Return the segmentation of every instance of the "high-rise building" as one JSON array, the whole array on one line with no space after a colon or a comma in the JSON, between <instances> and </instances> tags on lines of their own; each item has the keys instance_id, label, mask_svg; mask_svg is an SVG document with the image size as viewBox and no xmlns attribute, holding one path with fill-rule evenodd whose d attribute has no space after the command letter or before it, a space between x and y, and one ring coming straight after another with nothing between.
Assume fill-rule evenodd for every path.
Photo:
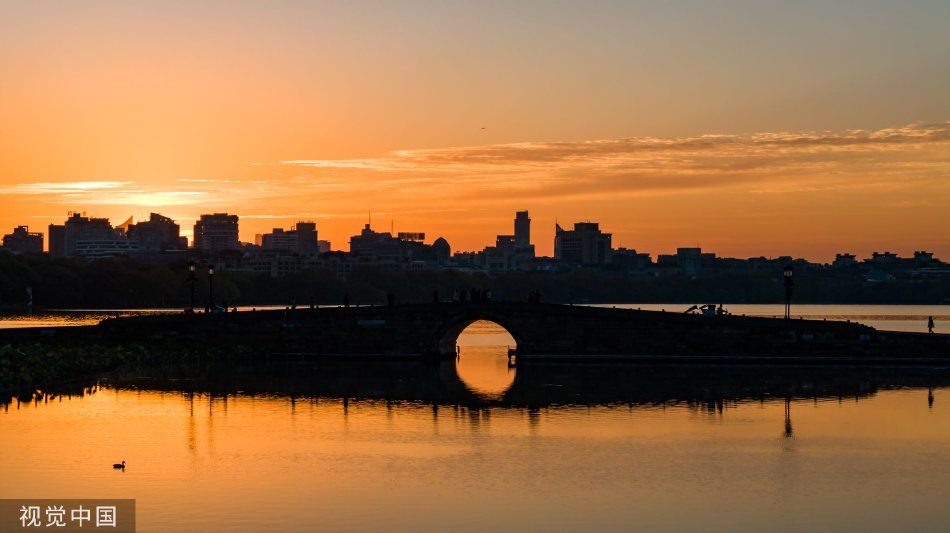
<instances>
[{"instance_id":1,"label":"high-rise building","mask_svg":"<svg viewBox=\"0 0 950 533\"><path fill-rule=\"evenodd\" d=\"M28 226L19 226L15 228L11 234L4 235L2 241L4 250L13 253L41 254L43 251L43 233L30 233Z\"/></svg>"},{"instance_id":2,"label":"high-rise building","mask_svg":"<svg viewBox=\"0 0 950 533\"><path fill-rule=\"evenodd\" d=\"M397 261L402 259L404 255L399 239L393 236L388 232L377 232L371 229L370 224L366 223L360 235L350 237L350 251L352 255L365 259L380 261Z\"/></svg>"},{"instance_id":3,"label":"high-rise building","mask_svg":"<svg viewBox=\"0 0 950 533\"><path fill-rule=\"evenodd\" d=\"M142 251L149 252L160 252L168 250L175 250L180 248L180 226L171 219L155 213L151 213L148 221L127 225L127 237L131 240L137 240Z\"/></svg>"},{"instance_id":4,"label":"high-rise building","mask_svg":"<svg viewBox=\"0 0 950 533\"><path fill-rule=\"evenodd\" d=\"M516 213L516 217L514 221L514 246L517 248L525 248L530 246L530 221L528 211L520 211Z\"/></svg>"},{"instance_id":5,"label":"high-rise building","mask_svg":"<svg viewBox=\"0 0 950 533\"><path fill-rule=\"evenodd\" d=\"M676 256L679 265L685 275L691 277L697 277L701 275L702 271L702 253L701 248L678 248Z\"/></svg>"},{"instance_id":6,"label":"high-rise building","mask_svg":"<svg viewBox=\"0 0 950 533\"><path fill-rule=\"evenodd\" d=\"M934 262L933 252L921 251L914 251L914 261L917 266L925 266L933 264Z\"/></svg>"},{"instance_id":7,"label":"high-rise building","mask_svg":"<svg viewBox=\"0 0 950 533\"><path fill-rule=\"evenodd\" d=\"M264 250L268 250L292 252L296 252L298 247L298 236L293 230L287 231L281 228L273 228L272 232L261 235L261 246Z\"/></svg>"},{"instance_id":8,"label":"high-rise building","mask_svg":"<svg viewBox=\"0 0 950 533\"><path fill-rule=\"evenodd\" d=\"M834 261L831 266L834 268L846 268L857 264L856 257L855 255L848 253L837 253Z\"/></svg>"},{"instance_id":9,"label":"high-rise building","mask_svg":"<svg viewBox=\"0 0 950 533\"><path fill-rule=\"evenodd\" d=\"M496 238L495 249L502 254L513 256L515 251L515 237L511 235L497 235Z\"/></svg>"},{"instance_id":10,"label":"high-rise building","mask_svg":"<svg viewBox=\"0 0 950 533\"><path fill-rule=\"evenodd\" d=\"M311 255L319 252L318 237L318 233L315 222L309 221L304 222L296 222L294 229L297 236L297 250L300 255Z\"/></svg>"},{"instance_id":11,"label":"high-rise building","mask_svg":"<svg viewBox=\"0 0 950 533\"><path fill-rule=\"evenodd\" d=\"M503 271L514 270L518 268L517 259L515 252L515 236L511 235L497 235L495 246L491 247L487 247L482 251L486 267L493 271Z\"/></svg>"},{"instance_id":12,"label":"high-rise building","mask_svg":"<svg viewBox=\"0 0 950 533\"><path fill-rule=\"evenodd\" d=\"M495 245L484 248L482 252L484 263L490 270L497 271L520 270L529 267L535 256L534 246L530 242L530 219L527 211L516 212L514 223L514 235L497 235Z\"/></svg>"},{"instance_id":13,"label":"high-rise building","mask_svg":"<svg viewBox=\"0 0 950 533\"><path fill-rule=\"evenodd\" d=\"M260 234L260 246L265 250L277 250L298 253L302 255L312 255L319 252L318 233L314 222L298 222L292 230L286 230L279 228L274 228L271 233Z\"/></svg>"},{"instance_id":14,"label":"high-rise building","mask_svg":"<svg viewBox=\"0 0 950 533\"><path fill-rule=\"evenodd\" d=\"M516 267L520 266L531 261L535 256L535 247L530 241L530 219L527 211L516 212L516 217L514 221L514 237L513 242Z\"/></svg>"},{"instance_id":15,"label":"high-rise building","mask_svg":"<svg viewBox=\"0 0 950 533\"><path fill-rule=\"evenodd\" d=\"M49 224L48 231L49 249L48 251L51 258L65 258L65 226L61 225Z\"/></svg>"},{"instance_id":16,"label":"high-rise building","mask_svg":"<svg viewBox=\"0 0 950 533\"><path fill-rule=\"evenodd\" d=\"M116 240L116 234L114 229L107 218L89 218L79 213L73 213L66 221L64 225L64 257L71 257L78 256L78 245L80 241L86 242L93 241L100 242Z\"/></svg>"},{"instance_id":17,"label":"high-rise building","mask_svg":"<svg viewBox=\"0 0 950 533\"><path fill-rule=\"evenodd\" d=\"M139 241L128 239L126 232L131 225L131 218L118 228L114 228L107 218L94 218L86 217L84 213L73 212L62 226L54 225L49 225L50 237L50 255L55 258L64 257L82 257L88 259L96 259L110 257L131 255L140 251Z\"/></svg>"},{"instance_id":18,"label":"high-rise building","mask_svg":"<svg viewBox=\"0 0 950 533\"><path fill-rule=\"evenodd\" d=\"M438 259L436 251L432 246L424 243L425 233L421 232L400 232L396 238L389 232L377 232L371 229L370 224L365 224L361 234L350 237L350 253L360 261L388 264L401 263L436 263Z\"/></svg>"},{"instance_id":19,"label":"high-rise building","mask_svg":"<svg viewBox=\"0 0 950 533\"><path fill-rule=\"evenodd\" d=\"M449 262L451 255L451 246L445 238L439 237L433 242L432 247L435 253L438 264L443 265Z\"/></svg>"},{"instance_id":20,"label":"high-rise building","mask_svg":"<svg viewBox=\"0 0 950 533\"><path fill-rule=\"evenodd\" d=\"M611 242L612 234L600 232L599 223L584 222L574 224L574 230L565 230L556 224L555 246L555 259L565 263L581 265L605 265L610 261L612 249Z\"/></svg>"},{"instance_id":21,"label":"high-rise building","mask_svg":"<svg viewBox=\"0 0 950 533\"><path fill-rule=\"evenodd\" d=\"M193 248L196 250L209 251L240 250L240 243L238 239L238 216L225 213L202 214L194 226Z\"/></svg>"}]
</instances>

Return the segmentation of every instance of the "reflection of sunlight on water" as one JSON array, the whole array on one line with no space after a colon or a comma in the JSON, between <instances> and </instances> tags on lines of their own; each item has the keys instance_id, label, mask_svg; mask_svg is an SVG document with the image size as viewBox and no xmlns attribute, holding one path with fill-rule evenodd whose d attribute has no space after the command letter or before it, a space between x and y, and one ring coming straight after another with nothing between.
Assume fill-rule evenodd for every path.
<instances>
[{"instance_id":1,"label":"reflection of sunlight on water","mask_svg":"<svg viewBox=\"0 0 950 533\"><path fill-rule=\"evenodd\" d=\"M78 498L102 498L104 493L137 498L136 520L139 531L226 531L231 533L331 531L533 531L634 530L701 531L711 529L789 533L814 529L861 533L872 531L938 531L947 529L946 475L950 470L950 411L942 408L943 390L938 390L935 405L928 407L925 389L883 390L868 399L792 400L790 414L795 438L784 438L785 405L782 399L719 404L725 409L710 411L706 402L552 406L541 408L491 406L487 409L440 407L437 411L415 401L347 400L335 396L291 397L281 394L253 395L151 390L147 388L113 389L0 409L4 453L0 453L0 499L63 494ZM854 370L830 373L851 384ZM114 471L110 466L121 459L130 464L125 472ZM713 527L733 516L739 527Z\"/></svg>"},{"instance_id":2,"label":"reflection of sunlight on water","mask_svg":"<svg viewBox=\"0 0 950 533\"><path fill-rule=\"evenodd\" d=\"M182 311L170 309L163 309L89 310L78 309L74 310L46 310L33 313L0 313L0 329L39 327L82 326L95 325L106 319L118 317L158 314L178 314Z\"/></svg>"},{"instance_id":3,"label":"reflection of sunlight on water","mask_svg":"<svg viewBox=\"0 0 950 533\"><path fill-rule=\"evenodd\" d=\"M946 305L878 305L852 304L800 304L792 302L792 315L796 318L800 317L811 320L848 321L856 322L882 330L914 332L927 332L927 318L933 317L937 333L950 332L950 308ZM732 314L776 318L783 316L784 309L782 304L746 304L724 303L726 310ZM594 307L612 307L624 309L661 310L676 312L685 311L689 305L678 303L659 304L601 304Z\"/></svg>"},{"instance_id":4,"label":"reflection of sunlight on water","mask_svg":"<svg viewBox=\"0 0 950 533\"><path fill-rule=\"evenodd\" d=\"M46 313L39 314L22 314L0 315L0 329L11 328L45 327L56 326L78 326L98 324L100 321L115 315L115 314L110 315L101 313L67 313L58 314Z\"/></svg>"},{"instance_id":5,"label":"reflection of sunlight on water","mask_svg":"<svg viewBox=\"0 0 950 533\"><path fill-rule=\"evenodd\" d=\"M460 356L456 364L458 376L472 391L488 398L499 398L508 390L514 381L515 369L508 366L507 349L515 347L515 341L505 329L495 323L484 321L477 321L464 330L457 340L460 350Z\"/></svg>"}]
</instances>

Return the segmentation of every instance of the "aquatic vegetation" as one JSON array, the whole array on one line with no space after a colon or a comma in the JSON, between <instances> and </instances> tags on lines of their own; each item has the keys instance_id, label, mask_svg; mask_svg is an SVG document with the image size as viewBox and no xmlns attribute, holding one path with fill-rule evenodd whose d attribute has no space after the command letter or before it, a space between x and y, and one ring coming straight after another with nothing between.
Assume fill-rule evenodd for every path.
<instances>
[{"instance_id":1,"label":"aquatic vegetation","mask_svg":"<svg viewBox=\"0 0 950 533\"><path fill-rule=\"evenodd\" d=\"M157 346L138 344L107 345L50 344L35 343L29 344L0 346L0 391L11 392L41 389L79 379L85 379L101 373L144 366L169 365L191 365L215 362L242 360L251 354L251 350L233 346L226 350L214 347L193 347L162 345Z\"/></svg>"}]
</instances>

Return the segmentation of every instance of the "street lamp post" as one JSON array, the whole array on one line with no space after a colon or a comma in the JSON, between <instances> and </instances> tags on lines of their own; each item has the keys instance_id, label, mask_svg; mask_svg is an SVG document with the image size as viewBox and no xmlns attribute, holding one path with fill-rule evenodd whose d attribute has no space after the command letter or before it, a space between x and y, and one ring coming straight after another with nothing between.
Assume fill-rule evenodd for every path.
<instances>
[{"instance_id":1,"label":"street lamp post","mask_svg":"<svg viewBox=\"0 0 950 533\"><path fill-rule=\"evenodd\" d=\"M194 313L195 299L196 289L195 285L196 281L196 277L195 272L196 268L196 264L194 261L190 261L188 267L189 272L188 276L188 280L190 285L190 305L189 312Z\"/></svg>"},{"instance_id":2,"label":"street lamp post","mask_svg":"<svg viewBox=\"0 0 950 533\"><path fill-rule=\"evenodd\" d=\"M790 302L792 294L792 290L794 285L793 274L793 270L792 266L786 266L783 272L783 276L785 291L785 319L790 319Z\"/></svg>"},{"instance_id":3,"label":"street lamp post","mask_svg":"<svg viewBox=\"0 0 950 533\"><path fill-rule=\"evenodd\" d=\"M213 287L214 265L209 263L208 267L209 285L208 307L209 311L213 311L214 307L213 294Z\"/></svg>"}]
</instances>

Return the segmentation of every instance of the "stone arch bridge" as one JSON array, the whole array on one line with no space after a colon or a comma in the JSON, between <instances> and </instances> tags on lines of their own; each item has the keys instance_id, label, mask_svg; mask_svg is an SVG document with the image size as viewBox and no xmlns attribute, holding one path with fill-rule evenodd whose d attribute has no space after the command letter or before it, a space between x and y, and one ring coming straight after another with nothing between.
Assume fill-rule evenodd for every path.
<instances>
[{"instance_id":1,"label":"stone arch bridge","mask_svg":"<svg viewBox=\"0 0 950 533\"><path fill-rule=\"evenodd\" d=\"M516 341L518 360L632 360L644 362L787 362L864 362L914 364L945 364L950 362L950 336L879 331L857 323L831 321L793 320L737 316L704 316L675 312L645 311L602 307L506 302L470 302L258 311L205 315L168 314L109 319L95 326L62 328L33 328L0 333L0 343L42 340L50 342L118 343L123 342L250 346L269 354L292 354L302 357L434 358L454 356L457 336L475 320L489 320L505 328Z\"/></svg>"}]
</instances>

